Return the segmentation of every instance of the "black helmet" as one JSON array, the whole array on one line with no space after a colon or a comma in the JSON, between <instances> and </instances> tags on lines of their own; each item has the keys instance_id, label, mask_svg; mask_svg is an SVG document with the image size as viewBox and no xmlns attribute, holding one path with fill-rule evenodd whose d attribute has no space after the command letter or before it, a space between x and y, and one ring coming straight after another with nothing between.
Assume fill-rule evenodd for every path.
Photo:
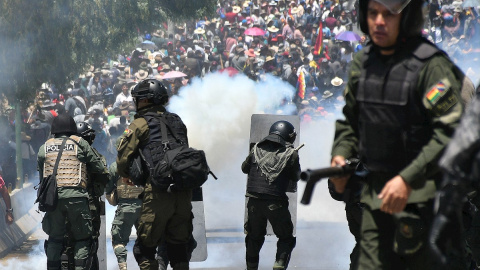
<instances>
[{"instance_id":1,"label":"black helmet","mask_svg":"<svg viewBox=\"0 0 480 270\"><path fill-rule=\"evenodd\" d=\"M402 13L402 16L400 26L399 37L409 37L413 36L420 35L424 22L423 8L425 1L423 0L359 0L359 12L358 16L360 28L365 34L369 35L367 19L368 5L369 1L375 1L383 5L394 14Z\"/></svg>"},{"instance_id":2,"label":"black helmet","mask_svg":"<svg viewBox=\"0 0 480 270\"><path fill-rule=\"evenodd\" d=\"M81 137L86 140L91 144L92 144L95 138L95 130L93 130L91 126L86 122L80 122L76 124L77 130L77 134Z\"/></svg>"},{"instance_id":3,"label":"black helmet","mask_svg":"<svg viewBox=\"0 0 480 270\"><path fill-rule=\"evenodd\" d=\"M295 128L290 122L283 120L275 122L270 128L269 133L270 134L276 134L283 138L284 140L293 144L296 138L297 132L296 134Z\"/></svg>"},{"instance_id":4,"label":"black helmet","mask_svg":"<svg viewBox=\"0 0 480 270\"><path fill-rule=\"evenodd\" d=\"M73 118L67 114L59 114L58 116L54 118L52 124L51 129L51 133L54 134L63 134L72 135L77 134L77 127L75 122Z\"/></svg>"},{"instance_id":5,"label":"black helmet","mask_svg":"<svg viewBox=\"0 0 480 270\"><path fill-rule=\"evenodd\" d=\"M166 104L168 100L168 93L166 87L159 81L155 79L146 79L137 84L131 93L132 97L136 99L136 102L141 99L147 99L152 100L152 104L162 105Z\"/></svg>"}]
</instances>

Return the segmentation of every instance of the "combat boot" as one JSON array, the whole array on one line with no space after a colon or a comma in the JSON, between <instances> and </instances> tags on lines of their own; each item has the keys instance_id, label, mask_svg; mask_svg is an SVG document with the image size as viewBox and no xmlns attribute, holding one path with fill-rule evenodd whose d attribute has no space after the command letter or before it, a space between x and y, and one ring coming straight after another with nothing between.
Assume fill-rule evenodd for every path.
<instances>
[{"instance_id":1,"label":"combat boot","mask_svg":"<svg viewBox=\"0 0 480 270\"><path fill-rule=\"evenodd\" d=\"M127 262L122 262L124 263L118 263L119 269L120 270L127 270Z\"/></svg>"},{"instance_id":2,"label":"combat boot","mask_svg":"<svg viewBox=\"0 0 480 270\"><path fill-rule=\"evenodd\" d=\"M247 266L246 270L258 270L258 267L259 263L257 262L247 262L247 264L246 262Z\"/></svg>"},{"instance_id":3,"label":"combat boot","mask_svg":"<svg viewBox=\"0 0 480 270\"><path fill-rule=\"evenodd\" d=\"M286 269L285 261L282 259L278 259L280 260L275 261L273 266L273 270L282 270Z\"/></svg>"}]
</instances>

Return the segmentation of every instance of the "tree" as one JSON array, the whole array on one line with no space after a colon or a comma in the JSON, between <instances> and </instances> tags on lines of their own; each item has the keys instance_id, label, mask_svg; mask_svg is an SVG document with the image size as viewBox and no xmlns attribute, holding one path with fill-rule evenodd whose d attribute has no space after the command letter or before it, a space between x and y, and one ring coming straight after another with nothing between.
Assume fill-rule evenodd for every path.
<instances>
[{"instance_id":1,"label":"tree","mask_svg":"<svg viewBox=\"0 0 480 270\"><path fill-rule=\"evenodd\" d=\"M109 56L109 53L116 53L122 48L134 46L135 38L139 31L152 31L168 19L175 21L201 17L214 14L217 0L67 0L45 1L17 0L0 0L0 91L4 91L9 98L16 97L20 100L32 99L35 91L42 83L47 81L61 87L84 71L87 64L97 63Z\"/></svg>"},{"instance_id":2,"label":"tree","mask_svg":"<svg viewBox=\"0 0 480 270\"><path fill-rule=\"evenodd\" d=\"M10 101L15 101L16 109L16 123L22 122L20 115L20 107L25 105L34 98L36 91L43 82L49 82L64 90L67 83L85 71L86 64L98 64L112 53L116 53L123 48L133 46L139 31L151 31L167 19L178 20L189 18L200 18L214 13L217 0L54 0L50 1L24 0L0 0L0 93L5 94ZM17 147L17 178L22 175L20 147ZM21 126L17 123L16 128L17 146L21 145L20 134Z\"/></svg>"}]
</instances>

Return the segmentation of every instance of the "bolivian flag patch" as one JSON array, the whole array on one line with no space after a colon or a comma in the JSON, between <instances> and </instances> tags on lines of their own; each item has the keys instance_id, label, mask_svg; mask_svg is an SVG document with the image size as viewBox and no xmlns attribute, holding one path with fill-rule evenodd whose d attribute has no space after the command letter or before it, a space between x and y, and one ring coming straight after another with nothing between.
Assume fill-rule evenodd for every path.
<instances>
[{"instance_id":1,"label":"bolivian flag patch","mask_svg":"<svg viewBox=\"0 0 480 270\"><path fill-rule=\"evenodd\" d=\"M126 128L124 132L123 133L124 136L127 136L132 133L132 130L131 130L127 128Z\"/></svg>"},{"instance_id":2,"label":"bolivian flag patch","mask_svg":"<svg viewBox=\"0 0 480 270\"><path fill-rule=\"evenodd\" d=\"M427 100L433 105L434 105L439 101L441 97L447 93L450 86L448 82L440 81L430 89L426 95Z\"/></svg>"}]
</instances>

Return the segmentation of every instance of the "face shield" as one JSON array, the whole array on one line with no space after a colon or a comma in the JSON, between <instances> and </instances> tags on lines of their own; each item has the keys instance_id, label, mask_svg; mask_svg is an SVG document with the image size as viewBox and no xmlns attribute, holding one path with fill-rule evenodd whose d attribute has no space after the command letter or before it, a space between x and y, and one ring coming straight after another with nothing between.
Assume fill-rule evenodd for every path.
<instances>
[{"instance_id":1,"label":"face shield","mask_svg":"<svg viewBox=\"0 0 480 270\"><path fill-rule=\"evenodd\" d=\"M392 14L398 14L402 12L405 7L409 4L411 0L373 0L381 4L387 8Z\"/></svg>"}]
</instances>

